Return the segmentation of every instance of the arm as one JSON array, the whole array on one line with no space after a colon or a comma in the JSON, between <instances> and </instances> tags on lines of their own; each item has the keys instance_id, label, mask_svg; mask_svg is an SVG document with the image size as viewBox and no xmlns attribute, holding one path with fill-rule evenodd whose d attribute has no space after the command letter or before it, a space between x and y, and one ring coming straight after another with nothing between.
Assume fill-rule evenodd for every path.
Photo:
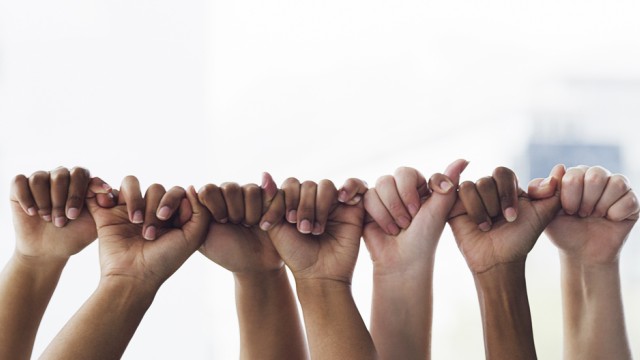
<instances>
[{"instance_id":1,"label":"arm","mask_svg":"<svg viewBox=\"0 0 640 360\"><path fill-rule=\"evenodd\" d=\"M303 312L311 356L315 359L369 359L377 357L374 345L352 297L350 284L358 253L364 215L364 211L361 201L345 200L356 205L339 204L336 187L330 181L324 180L318 183L307 181L301 184L295 178L289 178L283 185L286 212L288 223L283 222L272 227L268 232L276 249L295 277L298 296ZM355 196L362 198L362 192L357 191Z\"/></svg>"},{"instance_id":2,"label":"arm","mask_svg":"<svg viewBox=\"0 0 640 360\"><path fill-rule=\"evenodd\" d=\"M415 169L399 167L394 176L381 177L374 188L366 191L364 205L370 219L364 226L364 240L373 261L373 291L371 321L371 333L378 352L383 359L430 359L432 312L432 296L433 270L436 248L451 209L457 198L455 190L461 173L468 164L465 160L456 160L445 170L445 176L436 173L429 182ZM432 193L430 187L437 192Z\"/></svg>"},{"instance_id":3,"label":"arm","mask_svg":"<svg viewBox=\"0 0 640 360\"><path fill-rule=\"evenodd\" d=\"M100 249L101 281L95 292L52 341L41 357L45 359L75 358L110 359L120 358L162 283L175 272L202 243L209 223L209 215L199 203L195 191L191 186L188 192L176 187L167 192L159 185L151 185L143 199L140 193L138 181L133 177L127 177L117 197L117 204L111 208L101 207L102 200L98 197L86 203L97 224ZM177 215L167 220L165 208Z\"/></svg>"},{"instance_id":4,"label":"arm","mask_svg":"<svg viewBox=\"0 0 640 360\"><path fill-rule=\"evenodd\" d=\"M65 168L59 168L50 172L38 171L29 178L19 174L13 181L11 193L11 203L16 233L16 250L0 275L0 358L25 359L30 358L38 327L69 257L80 251L96 239L96 228L93 220L83 205L88 190L105 193L111 188L98 178L91 179L87 169L75 168L70 171Z\"/></svg>"},{"instance_id":5,"label":"arm","mask_svg":"<svg viewBox=\"0 0 640 360\"><path fill-rule=\"evenodd\" d=\"M561 194L562 210L546 230L547 235L559 249L560 254L564 328L564 358L569 359L597 359L601 358L632 359L626 330L620 284L619 265L619 253L638 217L639 208L638 201L626 178L620 175L612 175L602 167L582 167L570 168L563 178Z\"/></svg>"},{"instance_id":6,"label":"arm","mask_svg":"<svg viewBox=\"0 0 640 360\"><path fill-rule=\"evenodd\" d=\"M283 198L269 174L264 174L262 187L252 184L241 187L234 183L226 183L218 187L209 183L198 192L200 202L207 207L216 223L211 224L206 240L200 250L205 256L233 273L235 284L236 304L240 333L240 359L303 359L308 358L307 346L295 298L282 260L273 246L266 230L282 220L284 212Z\"/></svg>"},{"instance_id":7,"label":"arm","mask_svg":"<svg viewBox=\"0 0 640 360\"><path fill-rule=\"evenodd\" d=\"M516 175L510 170L505 168L497 168L491 177L483 178L474 183L468 181L461 184L459 190L459 200L452 210L449 221L458 245L474 277L482 316L486 355L488 359L536 359L524 270L527 255L544 229L560 208L560 200L556 187L564 172L564 168L554 168L547 182L530 185L529 191L538 194L537 200L532 200L528 194L518 188Z\"/></svg>"}]
</instances>

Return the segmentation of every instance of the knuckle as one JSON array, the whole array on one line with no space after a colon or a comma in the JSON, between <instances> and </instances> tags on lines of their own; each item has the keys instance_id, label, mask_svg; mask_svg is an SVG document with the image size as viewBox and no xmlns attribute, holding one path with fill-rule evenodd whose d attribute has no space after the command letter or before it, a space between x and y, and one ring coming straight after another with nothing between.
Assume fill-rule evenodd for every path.
<instances>
[{"instance_id":1,"label":"knuckle","mask_svg":"<svg viewBox=\"0 0 640 360\"><path fill-rule=\"evenodd\" d=\"M51 180L55 182L56 181L65 180L69 178L70 174L68 169L63 167L59 167L50 172Z\"/></svg>"},{"instance_id":2,"label":"knuckle","mask_svg":"<svg viewBox=\"0 0 640 360\"><path fill-rule=\"evenodd\" d=\"M477 180L476 183L477 188L483 190L488 190L494 187L494 181L492 177L483 177Z\"/></svg>"},{"instance_id":3,"label":"knuckle","mask_svg":"<svg viewBox=\"0 0 640 360\"><path fill-rule=\"evenodd\" d=\"M299 181L297 178L293 177L288 177L290 178L286 178L283 182L282 185L283 189L285 187L297 186L299 185Z\"/></svg>"},{"instance_id":4,"label":"knuckle","mask_svg":"<svg viewBox=\"0 0 640 360\"><path fill-rule=\"evenodd\" d=\"M404 166L400 166L394 171L394 175L397 177L403 177L412 175L416 173L418 171L410 167Z\"/></svg>"},{"instance_id":5,"label":"knuckle","mask_svg":"<svg viewBox=\"0 0 640 360\"><path fill-rule=\"evenodd\" d=\"M27 178L25 175L21 174L15 176L14 177L11 182L12 186L17 187L17 186L21 186L26 183L28 179Z\"/></svg>"},{"instance_id":6,"label":"knuckle","mask_svg":"<svg viewBox=\"0 0 640 360\"><path fill-rule=\"evenodd\" d=\"M123 178L123 184L138 184L139 182L138 178L136 176L132 175L128 175Z\"/></svg>"},{"instance_id":7,"label":"knuckle","mask_svg":"<svg viewBox=\"0 0 640 360\"><path fill-rule=\"evenodd\" d=\"M475 185L473 182L469 181L463 181L459 186L459 191L462 193L466 193L473 190L474 192L475 190Z\"/></svg>"},{"instance_id":8,"label":"knuckle","mask_svg":"<svg viewBox=\"0 0 640 360\"><path fill-rule=\"evenodd\" d=\"M88 169L81 167L74 167L69 171L72 178L81 178L86 179L90 178L90 173Z\"/></svg>"},{"instance_id":9,"label":"knuckle","mask_svg":"<svg viewBox=\"0 0 640 360\"><path fill-rule=\"evenodd\" d=\"M232 193L236 193L240 191L240 187L239 184L232 182L226 182L222 184L221 183L220 188L223 192L231 194Z\"/></svg>"},{"instance_id":10,"label":"knuckle","mask_svg":"<svg viewBox=\"0 0 640 360\"><path fill-rule=\"evenodd\" d=\"M627 179L624 175L616 174L609 179L609 185L616 191L621 192L625 192L630 189L629 188L629 184Z\"/></svg>"},{"instance_id":11,"label":"knuckle","mask_svg":"<svg viewBox=\"0 0 640 360\"><path fill-rule=\"evenodd\" d=\"M199 194L199 195L203 197L207 197L212 195L216 192L220 190L219 189L216 185L212 184L206 184L200 189Z\"/></svg>"},{"instance_id":12,"label":"knuckle","mask_svg":"<svg viewBox=\"0 0 640 360\"><path fill-rule=\"evenodd\" d=\"M386 175L379 177L376 182L376 188L386 187L393 186L393 185L395 182L393 176L389 175Z\"/></svg>"},{"instance_id":13,"label":"knuckle","mask_svg":"<svg viewBox=\"0 0 640 360\"><path fill-rule=\"evenodd\" d=\"M302 183L302 187L306 187L310 188L313 187L317 187L317 185L314 181L308 180L307 180Z\"/></svg>"},{"instance_id":14,"label":"knuckle","mask_svg":"<svg viewBox=\"0 0 640 360\"><path fill-rule=\"evenodd\" d=\"M335 189L336 187L333 181L327 179L324 179L320 180L318 185L321 187L326 188L330 188Z\"/></svg>"},{"instance_id":15,"label":"knuckle","mask_svg":"<svg viewBox=\"0 0 640 360\"><path fill-rule=\"evenodd\" d=\"M500 177L515 176L515 173L510 169L506 167L502 166L500 166L495 169L493 173L494 177Z\"/></svg>"},{"instance_id":16,"label":"knuckle","mask_svg":"<svg viewBox=\"0 0 640 360\"><path fill-rule=\"evenodd\" d=\"M42 171L38 171L34 173L33 173L29 179L29 183L33 186L37 186L42 185L48 182L49 178L49 174L46 172Z\"/></svg>"},{"instance_id":17,"label":"knuckle","mask_svg":"<svg viewBox=\"0 0 640 360\"><path fill-rule=\"evenodd\" d=\"M156 192L166 192L165 187L161 184L157 183L153 183L155 184L150 185L148 189L147 188L147 193Z\"/></svg>"}]
</instances>

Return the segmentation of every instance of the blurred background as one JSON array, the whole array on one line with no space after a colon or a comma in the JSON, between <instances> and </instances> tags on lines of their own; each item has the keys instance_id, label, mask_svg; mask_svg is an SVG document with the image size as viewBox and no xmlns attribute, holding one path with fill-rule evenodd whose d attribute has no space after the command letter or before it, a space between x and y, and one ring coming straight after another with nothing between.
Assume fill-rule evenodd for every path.
<instances>
[{"instance_id":1,"label":"blurred background","mask_svg":"<svg viewBox=\"0 0 640 360\"><path fill-rule=\"evenodd\" d=\"M13 252L14 236L8 202L9 182L15 174L81 164L116 187L127 173L137 175L145 186L158 182L168 186L225 182L259 182L261 171L270 171L279 182L290 176L315 180L328 178L339 184L349 177L361 177L370 183L401 166L414 166L429 176L460 156L472 162L462 177L471 180L490 174L497 165L513 167L524 187L530 178L546 175L554 163L604 165L639 184L640 51L640 5L637 1L559 0L528 3L501 1L288 1L88 1L0 0L0 188L5 194L0 205L0 264L5 264ZM196 253L162 288L126 352L124 359L233 359L239 355L232 275ZM436 258L434 293L433 357L437 359L484 359L482 331L474 283L449 231L445 229ZM528 258L527 277L538 356L543 359L560 359L562 343L559 266L556 248L542 236ZM38 356L56 333L94 290L99 278L97 242L70 260L40 328L33 357ZM622 276L627 325L634 354L640 357L640 240L635 229L622 252ZM365 322L369 322L372 265L363 245L353 282L354 295Z\"/></svg>"}]
</instances>

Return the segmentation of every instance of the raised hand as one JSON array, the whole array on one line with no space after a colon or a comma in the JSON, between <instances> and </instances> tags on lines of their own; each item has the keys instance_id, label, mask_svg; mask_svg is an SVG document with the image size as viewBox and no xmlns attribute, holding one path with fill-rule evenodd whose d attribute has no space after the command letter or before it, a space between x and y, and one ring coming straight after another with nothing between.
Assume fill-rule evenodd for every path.
<instances>
[{"instance_id":1,"label":"raised hand","mask_svg":"<svg viewBox=\"0 0 640 360\"><path fill-rule=\"evenodd\" d=\"M558 166L552 170L551 174L546 180L531 182L528 194L518 188L516 175L510 170L502 167L496 169L491 177L485 177L475 183L465 182L460 185L458 202L452 211L449 221L458 245L474 277L482 316L487 359L535 359L536 355L525 278L525 262L528 254L544 229L560 209L560 195L557 188L565 167ZM535 199L528 195L534 194Z\"/></svg>"},{"instance_id":2,"label":"raised hand","mask_svg":"<svg viewBox=\"0 0 640 360\"><path fill-rule=\"evenodd\" d=\"M421 359L430 358L432 307L432 286L435 251L450 211L457 198L456 190L460 175L469 162L457 159L446 169L445 174L435 174L428 181L417 170L405 167L397 169L394 176L384 176L378 179L375 188L369 189L365 195L364 203L368 218L364 230L364 240L370 253L374 267L371 330L375 345L381 357L387 359Z\"/></svg>"},{"instance_id":3,"label":"raised hand","mask_svg":"<svg viewBox=\"0 0 640 360\"><path fill-rule=\"evenodd\" d=\"M628 179L622 175L613 175L607 170L601 167L578 166L567 170L563 178L560 194L562 209L546 229L546 234L559 249L561 262L564 327L564 354L566 359L632 359L627 335L622 301L619 268L619 254L632 228L637 221L640 210L637 197L631 189Z\"/></svg>"},{"instance_id":4,"label":"raised hand","mask_svg":"<svg viewBox=\"0 0 640 360\"><path fill-rule=\"evenodd\" d=\"M364 216L364 209L361 200L366 188L362 182L354 179L348 180L341 192L340 202L338 196L338 191L330 180L323 180L318 183L307 181L301 184L297 179L289 178L283 184L287 222L282 222L273 226L269 231L269 235L278 252L295 277L298 295L303 311L311 355L313 359L370 359L376 356L375 347L353 300L350 285L358 254Z\"/></svg>"},{"instance_id":5,"label":"raised hand","mask_svg":"<svg viewBox=\"0 0 640 360\"><path fill-rule=\"evenodd\" d=\"M167 192L161 185L152 185L142 199L137 178L129 176L124 180L113 207L107 208L102 206L101 196L87 200L87 206L97 224L99 241L101 278L98 288L54 339L41 357L45 359L73 358L116 359L120 358L162 283L178 269L200 246L204 240L210 219L209 213L198 201L196 191L191 187L186 191L176 186Z\"/></svg>"},{"instance_id":6,"label":"raised hand","mask_svg":"<svg viewBox=\"0 0 640 360\"><path fill-rule=\"evenodd\" d=\"M78 167L70 170L61 167L49 172L39 171L28 177L20 174L14 178L11 189L10 200L16 234L15 252L0 276L0 358L23 359L30 358L37 330L45 310L56 287L63 269L69 257L79 252L96 239L96 225L84 206L85 198L99 193L107 195L111 188L99 178L91 178L88 170Z\"/></svg>"},{"instance_id":7,"label":"raised hand","mask_svg":"<svg viewBox=\"0 0 640 360\"><path fill-rule=\"evenodd\" d=\"M200 202L210 211L215 222L211 223L206 239L200 250L207 257L221 266L234 273L248 273L278 271L283 268L284 263L272 243L267 232L273 225L281 222L284 214L284 201L270 175L264 173L262 187L254 184L249 184L242 187L235 183L224 183L219 187L213 184L207 184L198 193Z\"/></svg>"},{"instance_id":8,"label":"raised hand","mask_svg":"<svg viewBox=\"0 0 640 360\"><path fill-rule=\"evenodd\" d=\"M240 359L289 359L296 360L308 358L308 352L294 294L290 285L283 261L273 245L267 230L283 220L284 208L284 199L270 175L265 172L261 188L253 183L241 187L234 183L224 183L219 187L212 184L205 185L198 193L200 202L211 212L214 222L211 223L206 239L200 250L207 257L234 274L236 293L236 303L240 332Z\"/></svg>"},{"instance_id":9,"label":"raised hand","mask_svg":"<svg viewBox=\"0 0 640 360\"><path fill-rule=\"evenodd\" d=\"M557 186L564 173L564 168L558 165L552 171L549 177L542 181L532 182L527 193L519 188L515 174L509 169L502 167L497 168L491 177L484 177L475 183L466 181L460 185L458 202L453 208L449 221L458 245L472 273L482 273L497 265L524 261L540 235L560 208L560 197ZM535 193L537 198L532 199L528 193Z\"/></svg>"},{"instance_id":10,"label":"raised hand","mask_svg":"<svg viewBox=\"0 0 640 360\"><path fill-rule=\"evenodd\" d=\"M99 178L92 178L87 169L76 167L70 170L60 167L49 172L41 171L36 172L28 178L23 175L19 175L14 178L11 191L11 205L17 241L16 246L16 251L19 255L32 258L47 258L61 260L77 253L96 239L97 235L95 222L84 205L86 197L95 197L95 193L109 194L112 188Z\"/></svg>"}]
</instances>

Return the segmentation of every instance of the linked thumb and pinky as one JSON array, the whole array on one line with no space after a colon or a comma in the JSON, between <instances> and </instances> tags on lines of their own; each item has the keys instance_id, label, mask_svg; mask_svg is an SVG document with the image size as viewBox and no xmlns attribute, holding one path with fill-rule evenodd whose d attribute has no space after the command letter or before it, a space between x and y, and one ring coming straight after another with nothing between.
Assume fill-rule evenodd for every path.
<instances>
[{"instance_id":1,"label":"linked thumb and pinky","mask_svg":"<svg viewBox=\"0 0 640 360\"><path fill-rule=\"evenodd\" d=\"M445 219L456 203L457 197L457 190L462 172L467 168L469 161L462 159L457 159L447 166L444 173L434 174L429 180L429 188L433 191L431 198L432 206L439 212L438 216L442 215Z\"/></svg>"}]
</instances>

